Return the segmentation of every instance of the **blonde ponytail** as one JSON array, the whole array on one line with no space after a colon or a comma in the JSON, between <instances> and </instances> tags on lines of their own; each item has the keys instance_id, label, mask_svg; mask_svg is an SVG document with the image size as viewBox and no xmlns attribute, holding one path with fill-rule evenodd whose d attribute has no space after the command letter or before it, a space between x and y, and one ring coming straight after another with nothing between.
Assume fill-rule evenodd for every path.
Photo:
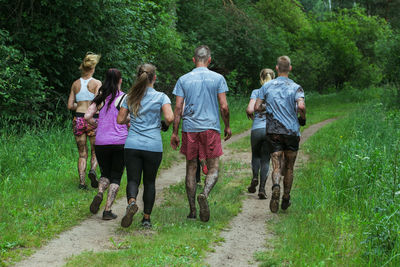
<instances>
[{"instance_id":1,"label":"blonde ponytail","mask_svg":"<svg viewBox=\"0 0 400 267\"><path fill-rule=\"evenodd\" d=\"M262 69L260 73L260 81L261 85L262 85L267 82L275 78L275 74L273 70L272 69L264 68L266 69Z\"/></svg>"}]
</instances>

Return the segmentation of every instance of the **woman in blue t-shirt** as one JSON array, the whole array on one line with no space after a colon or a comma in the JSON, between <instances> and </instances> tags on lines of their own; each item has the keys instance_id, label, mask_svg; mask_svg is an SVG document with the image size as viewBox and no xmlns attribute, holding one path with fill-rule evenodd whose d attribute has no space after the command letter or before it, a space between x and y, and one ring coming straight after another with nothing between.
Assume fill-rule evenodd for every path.
<instances>
[{"instance_id":1,"label":"woman in blue t-shirt","mask_svg":"<svg viewBox=\"0 0 400 267\"><path fill-rule=\"evenodd\" d=\"M246 110L248 118L253 120L251 135L252 161L251 159L253 176L251 182L250 186L248 188L249 193L256 193L256 187L260 181L259 191L258 195L260 199L266 199L265 186L268 174L269 169L270 157L270 152L269 145L266 139L266 116L265 109L262 113L255 112L254 108L255 104L258 94L259 89L252 90L252 92L248 106ZM262 86L267 82L275 78L275 74L273 70L269 69L262 69L260 73L260 82ZM260 179L258 178L260 175Z\"/></svg>"},{"instance_id":2,"label":"woman in blue t-shirt","mask_svg":"<svg viewBox=\"0 0 400 267\"><path fill-rule=\"evenodd\" d=\"M128 114L130 114L130 126L128 136L126 140L124 148L125 152L125 160L128 182L126 190L128 204L125 215L121 222L121 227L127 227L131 225L134 214L138 211L136 200L142 175L143 173L144 194L143 192L144 210L144 216L142 220L142 226L147 227L151 227L150 216L155 200L155 183L156 175L162 159L162 153L163 149L160 129L166 131L174 118L170 100L166 94L156 91L153 87L156 80L156 67L150 64L143 64L138 67L137 75L135 84L133 85L123 103L118 115L117 121L120 125L128 122ZM166 120L161 121L161 110Z\"/></svg>"}]
</instances>

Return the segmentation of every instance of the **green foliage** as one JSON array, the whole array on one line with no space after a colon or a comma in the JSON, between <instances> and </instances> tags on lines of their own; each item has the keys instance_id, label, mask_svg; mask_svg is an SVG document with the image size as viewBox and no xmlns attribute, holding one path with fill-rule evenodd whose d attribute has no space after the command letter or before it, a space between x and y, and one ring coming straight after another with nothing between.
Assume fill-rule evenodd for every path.
<instances>
[{"instance_id":1,"label":"green foliage","mask_svg":"<svg viewBox=\"0 0 400 267\"><path fill-rule=\"evenodd\" d=\"M47 79L36 69L32 67L32 62L28 59L17 49L9 44L10 40L7 32L0 30L0 108L1 112L0 117L2 127L10 122L29 123L45 118L49 115L53 115L50 110L58 103L48 103L47 98L50 94L52 89L46 85Z\"/></svg>"},{"instance_id":2,"label":"green foliage","mask_svg":"<svg viewBox=\"0 0 400 267\"><path fill-rule=\"evenodd\" d=\"M305 149L310 155L310 161L296 176L292 196L294 209L290 210L290 216L282 216L277 226L279 237L276 241L274 254L270 256L280 261L290 262L294 266L326 265L351 266L381 266L386 263L390 266L398 266L400 222L399 203L399 182L398 178L400 137L399 112L385 110L377 97L374 102L358 105L357 111L322 129L305 144ZM377 93L375 89L368 98ZM353 95L347 97L353 99Z\"/></svg>"}]
</instances>

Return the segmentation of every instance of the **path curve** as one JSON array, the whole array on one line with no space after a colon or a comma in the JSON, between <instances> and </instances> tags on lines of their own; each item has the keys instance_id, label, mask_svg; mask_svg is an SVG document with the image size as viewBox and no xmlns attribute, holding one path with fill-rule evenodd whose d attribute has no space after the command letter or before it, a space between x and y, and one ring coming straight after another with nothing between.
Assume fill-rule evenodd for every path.
<instances>
[{"instance_id":1,"label":"path curve","mask_svg":"<svg viewBox=\"0 0 400 267\"><path fill-rule=\"evenodd\" d=\"M68 258L74 255L78 255L85 251L89 251L98 252L111 250L113 245L110 239L119 240L120 238L116 232L120 224L121 219L125 213L126 203L125 197L115 201L112 207L113 212L119 216L116 220L108 221L101 220L102 214L102 210L82 222L78 225L58 235L58 237L50 241L31 256L20 262L15 265L20 267L45 266L62 266L66 263ZM157 178L156 187L157 194L156 197L156 205L162 202L162 190L170 186L183 180L185 176L186 165L183 159L181 162L166 170L162 170ZM250 134L250 129L242 133L232 136L230 140L223 142L223 147L244 137ZM143 210L142 194L144 190L140 190L138 197L138 205L140 210Z\"/></svg>"},{"instance_id":2,"label":"path curve","mask_svg":"<svg viewBox=\"0 0 400 267\"><path fill-rule=\"evenodd\" d=\"M270 213L269 206L272 184L270 176L266 183L267 200L258 200L257 193L252 194L245 192L246 197L242 204L242 210L231 222L226 230L222 231L220 236L226 241L219 246L214 246L215 251L207 255L205 262L211 266L258 266L254 259L254 253L258 251L265 251L265 245L268 240L272 240L274 233L270 230L266 231L266 222L275 218L280 215ZM308 138L314 134L321 128L336 119L329 119L313 125L303 131L300 143L301 146ZM226 160L240 160L240 162L250 164L251 158L251 153L241 153L233 157L227 153ZM300 148L295 168L302 165L308 160ZM251 168L249 168L249 176L251 176Z\"/></svg>"}]
</instances>

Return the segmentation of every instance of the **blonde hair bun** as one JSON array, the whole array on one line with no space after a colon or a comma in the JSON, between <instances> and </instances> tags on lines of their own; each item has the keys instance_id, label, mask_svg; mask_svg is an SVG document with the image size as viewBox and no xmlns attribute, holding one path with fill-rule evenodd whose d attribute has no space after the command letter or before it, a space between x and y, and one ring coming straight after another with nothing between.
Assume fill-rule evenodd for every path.
<instances>
[{"instance_id":1,"label":"blonde hair bun","mask_svg":"<svg viewBox=\"0 0 400 267\"><path fill-rule=\"evenodd\" d=\"M88 52L82 62L80 66L80 69L84 71L88 71L94 69L100 60L101 56L102 55L98 55L91 52Z\"/></svg>"}]
</instances>

